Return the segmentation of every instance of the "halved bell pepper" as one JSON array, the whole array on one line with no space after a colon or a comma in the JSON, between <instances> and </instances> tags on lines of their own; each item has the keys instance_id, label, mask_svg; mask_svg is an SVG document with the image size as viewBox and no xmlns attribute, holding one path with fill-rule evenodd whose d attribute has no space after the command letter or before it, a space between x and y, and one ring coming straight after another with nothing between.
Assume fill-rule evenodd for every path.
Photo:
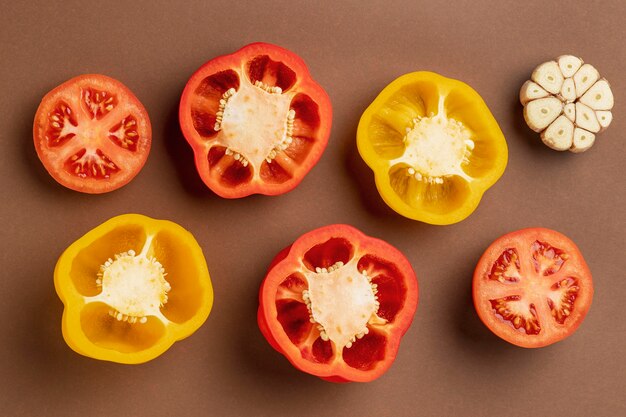
<instances>
[{"instance_id":1,"label":"halved bell pepper","mask_svg":"<svg viewBox=\"0 0 626 417\"><path fill-rule=\"evenodd\" d=\"M406 217L428 223L442 225L456 223L466 218L475 210L484 192L501 177L507 164L508 154L506 141L495 119L478 93L465 83L430 72L415 72L401 76L386 87L363 113L357 130L357 144L360 155L375 174L376 185L382 198L393 210Z\"/></svg>"},{"instance_id":2,"label":"halved bell pepper","mask_svg":"<svg viewBox=\"0 0 626 417\"><path fill-rule=\"evenodd\" d=\"M62 330L65 341L76 352L92 358L130 364L142 363L155 358L167 350L174 342L191 335L206 321L212 307L213 293L210 277L202 250L191 233L173 222L154 219L136 214L125 214L111 219L90 231L67 248L58 260L54 274L55 289L65 307L62 320Z\"/></svg>"},{"instance_id":3,"label":"halved bell pepper","mask_svg":"<svg viewBox=\"0 0 626 417\"><path fill-rule=\"evenodd\" d=\"M401 252L386 242L366 235L349 225L337 224L316 229L301 236L291 245L279 253L272 262L259 291L258 325L262 333L271 346L286 357L296 368L330 382L369 382L381 376L390 368L396 357L401 340L411 324L418 302L418 285L416 276L409 262Z\"/></svg>"}]
</instances>

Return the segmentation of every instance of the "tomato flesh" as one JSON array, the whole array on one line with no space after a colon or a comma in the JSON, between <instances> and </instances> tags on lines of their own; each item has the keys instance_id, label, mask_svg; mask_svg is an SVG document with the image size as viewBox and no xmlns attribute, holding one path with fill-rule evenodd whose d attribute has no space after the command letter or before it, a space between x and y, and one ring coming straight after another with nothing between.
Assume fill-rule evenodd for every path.
<instances>
[{"instance_id":1,"label":"tomato flesh","mask_svg":"<svg viewBox=\"0 0 626 417\"><path fill-rule=\"evenodd\" d=\"M563 339L573 333L583 320L591 304L593 293L592 277L586 264L576 245L562 234L548 229L535 228L522 230L508 234L495 241L486 251L476 267L473 283L474 304L481 319L496 335L514 344L524 347L539 347L548 345Z\"/></svg>"},{"instance_id":2,"label":"tomato flesh","mask_svg":"<svg viewBox=\"0 0 626 417\"><path fill-rule=\"evenodd\" d=\"M64 164L64 169L69 173L81 178L109 179L111 175L120 171L120 168L105 154L100 149L96 149L95 152L88 153L86 148L82 148L66 160Z\"/></svg>"},{"instance_id":3,"label":"tomato flesh","mask_svg":"<svg viewBox=\"0 0 626 417\"><path fill-rule=\"evenodd\" d=\"M237 198L256 193L271 195L281 194L294 188L318 160L328 141L332 113L328 97L322 88L312 80L304 63L293 53L273 45L258 43L246 46L233 54L216 58L203 65L189 80L182 95L179 115L182 132L194 150L197 169L205 184L223 198Z\"/></svg>"},{"instance_id":4,"label":"tomato flesh","mask_svg":"<svg viewBox=\"0 0 626 417\"><path fill-rule=\"evenodd\" d=\"M336 382L357 381L370 381L382 375L391 365L396 355L400 339L411 323L417 304L417 282L413 271L405 257L385 242L365 236L351 226L333 225L312 231L302 236L289 248L282 252L272 264L260 290L259 327L272 346L287 357L297 368L327 380Z\"/></svg>"},{"instance_id":5,"label":"tomato flesh","mask_svg":"<svg viewBox=\"0 0 626 417\"><path fill-rule=\"evenodd\" d=\"M105 76L92 74L76 77L62 84L50 92L43 98L35 117L34 128L34 142L38 156L51 176L61 184L75 190L88 193L102 193L114 190L128 183L139 171L145 163L151 144L151 128L147 113L135 96L120 82Z\"/></svg>"}]
</instances>

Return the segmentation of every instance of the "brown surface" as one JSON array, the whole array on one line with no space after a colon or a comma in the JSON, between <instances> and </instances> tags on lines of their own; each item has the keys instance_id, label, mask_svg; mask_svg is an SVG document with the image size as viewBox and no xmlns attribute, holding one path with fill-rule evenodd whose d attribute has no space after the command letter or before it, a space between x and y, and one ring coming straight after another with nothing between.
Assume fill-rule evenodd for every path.
<instances>
[{"instance_id":1,"label":"brown surface","mask_svg":"<svg viewBox=\"0 0 626 417\"><path fill-rule=\"evenodd\" d=\"M0 412L3 416L208 415L224 416L333 415L394 416L503 415L626 416L626 322L623 308L626 297L626 211L624 158L626 118L621 110L625 96L624 1L588 1L562 8L539 1L522 8L515 2L431 2L353 2L322 6L290 1L236 5L231 2L178 2L157 6L149 2L94 2L89 8L76 1L25 5L4 2L1 13L0 182L2 188L0 260L2 264L0 371ZM404 339L394 366L381 379L369 384L332 385L297 371L265 342L256 326L257 289L272 256L306 230L334 222L347 222L398 247L408 256L418 274L421 298L415 321ZM126 366L92 360L75 354L64 344L60 329L62 306L53 289L52 272L58 255L77 237L110 217L130 211L176 221L193 232L204 249L215 287L216 301L210 318L198 332L147 365ZM191 153L178 128L177 103L187 77L206 60L259 39L280 44L300 54L333 100L334 118L330 144L319 164L296 190L279 198L252 197L234 201L221 200L203 187L192 165ZM435 227L404 219L385 207L374 188L373 177L355 151L355 131L360 114L382 88L400 74L422 68L468 82L485 98L506 136L510 153L508 169L471 217L455 226ZM536 225L554 228L571 237L581 248L595 277L595 301L585 322L571 339L540 350L523 350L497 339L479 321L471 306L470 279L476 260L490 242L505 232ZM74 75L98 71L120 79L144 102L153 123L154 144L145 169L127 187L103 196L84 195L62 188L47 175L34 152L31 135L33 115L43 94ZM618 102L613 123L587 154L557 153L546 148L524 124L516 93L535 65L563 53L577 53L609 79Z\"/></svg>"}]
</instances>

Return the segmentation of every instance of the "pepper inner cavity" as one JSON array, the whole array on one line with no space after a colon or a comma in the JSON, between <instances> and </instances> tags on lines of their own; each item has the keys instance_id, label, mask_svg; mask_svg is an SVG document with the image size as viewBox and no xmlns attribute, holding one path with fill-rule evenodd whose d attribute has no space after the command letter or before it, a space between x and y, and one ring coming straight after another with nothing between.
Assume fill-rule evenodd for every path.
<instances>
[{"instance_id":1,"label":"pepper inner cavity","mask_svg":"<svg viewBox=\"0 0 626 417\"><path fill-rule=\"evenodd\" d=\"M215 131L221 130L220 144L226 147L226 153L245 166L251 165L258 170L264 161L271 163L280 151L285 150L293 141L292 134L295 111L290 108L291 98L283 94L281 88L269 86L257 80L254 85L249 82L242 82L238 90L228 89L220 100L220 105L216 116Z\"/></svg>"},{"instance_id":2,"label":"pepper inner cavity","mask_svg":"<svg viewBox=\"0 0 626 417\"><path fill-rule=\"evenodd\" d=\"M155 258L149 258L142 254L136 255L135 251L130 250L110 258L101 266L97 276L96 283L102 290L101 294L94 297L112 307L109 314L119 321L126 321L130 323L147 323L147 316L162 316L160 310L168 301L168 293L171 287L165 278L167 274L161 264Z\"/></svg>"},{"instance_id":3,"label":"pepper inner cavity","mask_svg":"<svg viewBox=\"0 0 626 417\"><path fill-rule=\"evenodd\" d=\"M335 345L337 349L350 348L355 341L366 335L369 331L367 325L370 320L375 317L379 307L377 295L377 286L368 275L366 270L359 271L356 266L356 262L347 263L338 262L328 268L316 268L316 272L305 272L304 274L308 282L308 290L303 290L302 297L308 308L311 322L317 325L322 340L326 341L331 340Z\"/></svg>"}]
</instances>

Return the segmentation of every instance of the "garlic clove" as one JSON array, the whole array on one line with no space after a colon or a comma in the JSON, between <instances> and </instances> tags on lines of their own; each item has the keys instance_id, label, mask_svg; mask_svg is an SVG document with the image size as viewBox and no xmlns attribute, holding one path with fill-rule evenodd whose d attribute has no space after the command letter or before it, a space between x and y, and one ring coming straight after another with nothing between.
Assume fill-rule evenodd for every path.
<instances>
[{"instance_id":1,"label":"garlic clove","mask_svg":"<svg viewBox=\"0 0 626 417\"><path fill-rule=\"evenodd\" d=\"M538 66L532 73L531 79L542 87L547 91L553 94L560 93L564 78L558 65L555 61L549 61Z\"/></svg>"},{"instance_id":2,"label":"garlic clove","mask_svg":"<svg viewBox=\"0 0 626 417\"><path fill-rule=\"evenodd\" d=\"M596 111L596 116L601 127L601 131L606 129L610 124L612 120L612 115L611 111Z\"/></svg>"},{"instance_id":3,"label":"garlic clove","mask_svg":"<svg viewBox=\"0 0 626 417\"><path fill-rule=\"evenodd\" d=\"M558 98L552 97L546 97L548 98L543 98L532 101L527 104L524 109L524 117L529 127L536 132L540 132L553 122L561 113L563 108L563 104Z\"/></svg>"},{"instance_id":4,"label":"garlic clove","mask_svg":"<svg viewBox=\"0 0 626 417\"><path fill-rule=\"evenodd\" d=\"M600 131L600 125L597 118L595 113L592 109L585 105L577 101L576 106L576 118L575 122L577 126L581 128L589 131L593 133L596 133Z\"/></svg>"},{"instance_id":5,"label":"garlic clove","mask_svg":"<svg viewBox=\"0 0 626 417\"><path fill-rule=\"evenodd\" d=\"M574 75L574 80L576 91L577 97L581 97L592 85L594 85L599 78L599 73L592 65L588 64L584 64Z\"/></svg>"},{"instance_id":6,"label":"garlic clove","mask_svg":"<svg viewBox=\"0 0 626 417\"><path fill-rule=\"evenodd\" d=\"M527 80L523 85L520 90L520 101L522 105L526 105L530 101L540 98L546 97L551 94L546 91L540 86L531 80Z\"/></svg>"},{"instance_id":7,"label":"garlic clove","mask_svg":"<svg viewBox=\"0 0 626 417\"><path fill-rule=\"evenodd\" d=\"M589 149L594 144L595 140L595 135L592 133L580 128L574 128L574 136L572 146L569 151L576 153L580 153L585 151Z\"/></svg>"},{"instance_id":8,"label":"garlic clove","mask_svg":"<svg viewBox=\"0 0 626 417\"><path fill-rule=\"evenodd\" d=\"M595 110L611 110L614 104L614 98L609 84L605 79L601 79L589 88L585 94L580 97L579 101L589 107Z\"/></svg>"},{"instance_id":9,"label":"garlic clove","mask_svg":"<svg viewBox=\"0 0 626 417\"><path fill-rule=\"evenodd\" d=\"M576 100L576 93L574 81L572 78L566 78L563 83L560 94L560 98L564 101L568 103L572 102Z\"/></svg>"},{"instance_id":10,"label":"garlic clove","mask_svg":"<svg viewBox=\"0 0 626 417\"><path fill-rule=\"evenodd\" d=\"M579 70L583 63L582 59L571 55L562 55L557 58L558 65L564 77L567 78L571 77Z\"/></svg>"},{"instance_id":11,"label":"garlic clove","mask_svg":"<svg viewBox=\"0 0 626 417\"><path fill-rule=\"evenodd\" d=\"M573 122L575 121L575 117L576 113L575 108L575 104L573 103L569 103L564 106L563 113Z\"/></svg>"},{"instance_id":12,"label":"garlic clove","mask_svg":"<svg viewBox=\"0 0 626 417\"><path fill-rule=\"evenodd\" d=\"M566 116L562 115L548 126L548 128L541 133L541 140L550 148L560 151L564 151L570 149L573 143L574 125Z\"/></svg>"}]
</instances>

